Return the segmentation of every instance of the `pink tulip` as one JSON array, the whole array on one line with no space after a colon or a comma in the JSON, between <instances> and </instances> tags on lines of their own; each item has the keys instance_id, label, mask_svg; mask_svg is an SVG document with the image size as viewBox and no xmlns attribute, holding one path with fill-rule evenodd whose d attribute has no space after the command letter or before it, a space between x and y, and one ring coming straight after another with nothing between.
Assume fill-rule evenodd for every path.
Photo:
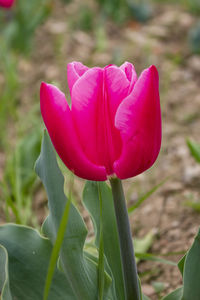
<instances>
[{"instance_id":1,"label":"pink tulip","mask_svg":"<svg viewBox=\"0 0 200 300\"><path fill-rule=\"evenodd\" d=\"M134 67L131 63L126 62L119 67L113 65L109 65L104 68L97 67L93 68L89 68L78 62L71 62L67 68L67 73L72 105L70 109L64 94L56 87L50 84L42 83L40 93L42 117L46 126L53 144L60 157L68 168L73 171L76 175L85 179L103 181L112 176L116 176L121 179L124 179L135 176L150 168L155 161L159 153L161 144L161 118L159 94L159 82L158 73L156 67L152 66L142 72L138 80Z\"/></svg>"},{"instance_id":2,"label":"pink tulip","mask_svg":"<svg viewBox=\"0 0 200 300\"><path fill-rule=\"evenodd\" d=\"M0 6L7 8L9 8L14 4L14 0L0 0Z\"/></svg>"}]
</instances>

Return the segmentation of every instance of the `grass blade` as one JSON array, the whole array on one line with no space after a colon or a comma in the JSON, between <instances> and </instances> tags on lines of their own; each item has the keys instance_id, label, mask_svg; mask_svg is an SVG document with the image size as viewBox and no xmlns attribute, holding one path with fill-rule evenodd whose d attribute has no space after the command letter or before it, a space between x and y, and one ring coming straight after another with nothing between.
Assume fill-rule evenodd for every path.
<instances>
[{"instance_id":1,"label":"grass blade","mask_svg":"<svg viewBox=\"0 0 200 300\"><path fill-rule=\"evenodd\" d=\"M140 197L136 203L128 208L128 213L131 213L137 208L148 198L159 188L170 178L168 177L167 177L158 184L155 186L149 191Z\"/></svg>"}]
</instances>

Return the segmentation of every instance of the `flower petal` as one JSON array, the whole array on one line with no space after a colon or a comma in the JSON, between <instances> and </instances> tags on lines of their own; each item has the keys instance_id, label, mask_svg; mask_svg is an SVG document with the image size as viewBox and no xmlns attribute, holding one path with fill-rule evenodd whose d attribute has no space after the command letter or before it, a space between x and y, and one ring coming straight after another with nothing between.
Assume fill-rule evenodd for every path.
<instances>
[{"instance_id":1,"label":"flower petal","mask_svg":"<svg viewBox=\"0 0 200 300\"><path fill-rule=\"evenodd\" d=\"M69 169L73 171L76 175L85 179L93 180L97 180L101 181L106 180L106 172L104 167L95 165L87 158L83 152L81 147L73 124L71 112L66 100L65 96L59 89L52 85L44 83L42 83L40 92L41 110L42 116L47 129L51 138L53 144L56 150L60 157Z\"/></svg>"},{"instance_id":2,"label":"flower petal","mask_svg":"<svg viewBox=\"0 0 200 300\"><path fill-rule=\"evenodd\" d=\"M72 114L75 125L83 150L86 155L93 163L98 164L104 164L101 158L103 155L105 148L104 141L102 137L104 133L104 117L101 110L103 101L102 97L103 75L103 70L100 68L92 68L87 71L76 83L73 88L71 96L72 102Z\"/></svg>"},{"instance_id":3,"label":"flower petal","mask_svg":"<svg viewBox=\"0 0 200 300\"><path fill-rule=\"evenodd\" d=\"M0 0L0 6L2 6L6 8L10 8L13 4L14 2L14 0Z\"/></svg>"},{"instance_id":4,"label":"flower petal","mask_svg":"<svg viewBox=\"0 0 200 300\"><path fill-rule=\"evenodd\" d=\"M135 83L136 83L137 79L137 75L134 67L131 63L127 62L126 62L120 66L120 69L124 71L127 77L127 78L130 82L131 84L129 93L130 92L131 92Z\"/></svg>"},{"instance_id":5,"label":"flower petal","mask_svg":"<svg viewBox=\"0 0 200 300\"><path fill-rule=\"evenodd\" d=\"M70 90L70 94L71 94L73 86L78 79L86 72L89 68L85 66L80 62L72 62L67 65L67 75L68 85Z\"/></svg>"},{"instance_id":6,"label":"flower petal","mask_svg":"<svg viewBox=\"0 0 200 300\"><path fill-rule=\"evenodd\" d=\"M116 174L120 179L124 179L135 176L150 168L155 161L159 153L161 144L161 118L159 94L159 82L157 69L153 65L151 67L143 71L135 85L132 92L120 105L117 111L115 121L115 126L120 132L123 143L122 153L119 159L114 164L114 170Z\"/></svg>"},{"instance_id":7,"label":"flower petal","mask_svg":"<svg viewBox=\"0 0 200 300\"><path fill-rule=\"evenodd\" d=\"M113 118L114 118L118 107L121 102L128 96L130 87L130 82L127 78L125 72L119 68L113 65L104 69L105 76L104 78L105 84L105 88L106 90L109 103L109 109L111 113Z\"/></svg>"}]
</instances>

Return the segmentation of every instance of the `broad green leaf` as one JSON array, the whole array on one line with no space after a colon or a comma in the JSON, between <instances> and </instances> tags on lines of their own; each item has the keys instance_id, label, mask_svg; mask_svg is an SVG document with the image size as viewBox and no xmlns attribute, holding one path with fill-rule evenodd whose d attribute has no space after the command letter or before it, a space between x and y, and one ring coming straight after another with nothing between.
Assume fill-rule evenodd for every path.
<instances>
[{"instance_id":1,"label":"broad green leaf","mask_svg":"<svg viewBox=\"0 0 200 300\"><path fill-rule=\"evenodd\" d=\"M3 278L1 271L0 279L1 277L0 283L5 279L2 295L2 300L31 300L42 299L46 275L52 248L51 242L47 239L42 237L37 231L31 228L23 226L11 224L0 226L0 243L6 250L8 254L8 263L7 260L7 256L5 250L3 255L1 250L0 268L3 270ZM48 300L61 300L65 299L74 300L76 299L70 286L69 283L63 273L56 268L53 279L49 295Z\"/></svg>"},{"instance_id":2,"label":"broad green leaf","mask_svg":"<svg viewBox=\"0 0 200 300\"><path fill-rule=\"evenodd\" d=\"M0 246L0 271L1 269L0 276L0 292L4 298L4 299L8 300L12 300L12 298L10 290L9 276L8 265L8 254L5 248L1 245Z\"/></svg>"},{"instance_id":3,"label":"broad green leaf","mask_svg":"<svg viewBox=\"0 0 200 300\"><path fill-rule=\"evenodd\" d=\"M200 229L194 241L192 246L188 252L186 256L185 261L183 275L183 287L184 285L183 292L183 300L199 300L200 298Z\"/></svg>"},{"instance_id":4,"label":"broad green leaf","mask_svg":"<svg viewBox=\"0 0 200 300\"><path fill-rule=\"evenodd\" d=\"M188 147L191 153L191 154L198 163L200 163L200 144L198 144L188 139L187 142Z\"/></svg>"},{"instance_id":5,"label":"broad green leaf","mask_svg":"<svg viewBox=\"0 0 200 300\"><path fill-rule=\"evenodd\" d=\"M96 264L85 255L83 251L87 234L87 230L82 218L76 208L71 203L67 229L65 232L63 242L60 253L60 263L63 270L70 283L77 300L81 299L94 300L98 298L98 265ZM50 213L43 226L43 232L51 241L53 245L56 239L57 233L63 213L67 200L63 190L64 178L58 166L54 149L46 132L45 132L42 145L41 153L36 163L36 172L41 179L45 187L47 194ZM105 274L105 286L104 288L105 296L110 283L109 275Z\"/></svg>"},{"instance_id":6,"label":"broad green leaf","mask_svg":"<svg viewBox=\"0 0 200 300\"><path fill-rule=\"evenodd\" d=\"M112 291L113 299L121 300L125 300L125 294L123 282L123 277L120 253L118 234L116 221L114 207L111 190L107 184L102 181L99 185L102 197L102 214L103 226L102 230L103 232L104 252L108 263L111 269L113 279L112 284ZM90 214L92 219L96 236L95 243L97 247L99 246L100 234L100 204L99 200L97 183L90 181L88 181L85 186L83 194L83 202Z\"/></svg>"},{"instance_id":7,"label":"broad green leaf","mask_svg":"<svg viewBox=\"0 0 200 300\"><path fill-rule=\"evenodd\" d=\"M161 299L164 300L182 300L183 298L182 299L183 291L183 287L179 287L179 288L175 290L163 298ZM190 300L193 300L191 297Z\"/></svg>"}]
</instances>

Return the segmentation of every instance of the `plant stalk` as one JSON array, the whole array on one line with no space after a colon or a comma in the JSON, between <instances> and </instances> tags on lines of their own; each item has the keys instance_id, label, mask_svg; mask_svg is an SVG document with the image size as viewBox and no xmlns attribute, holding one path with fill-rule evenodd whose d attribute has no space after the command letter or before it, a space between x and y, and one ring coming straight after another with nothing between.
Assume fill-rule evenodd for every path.
<instances>
[{"instance_id":1,"label":"plant stalk","mask_svg":"<svg viewBox=\"0 0 200 300\"><path fill-rule=\"evenodd\" d=\"M140 292L137 271L134 252L131 232L128 214L124 193L121 180L117 178L110 179L112 191L116 217L119 237L121 258L123 270L124 280L126 295L126 300L140 300Z\"/></svg>"}]
</instances>

